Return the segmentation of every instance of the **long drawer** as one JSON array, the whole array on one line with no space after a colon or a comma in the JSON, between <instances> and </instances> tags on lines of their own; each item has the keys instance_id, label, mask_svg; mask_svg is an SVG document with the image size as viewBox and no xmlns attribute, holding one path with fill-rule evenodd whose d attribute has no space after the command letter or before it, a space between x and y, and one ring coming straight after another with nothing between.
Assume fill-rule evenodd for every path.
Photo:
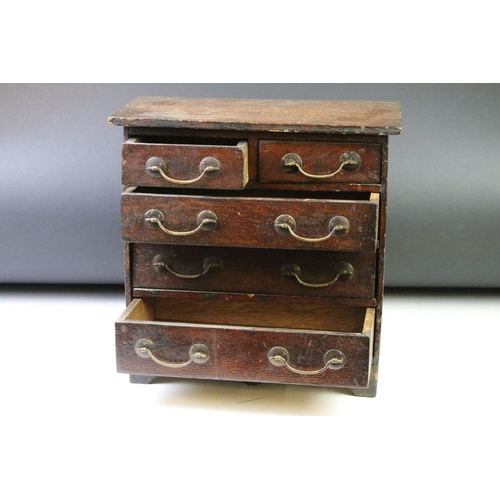
<instances>
[{"instance_id":1,"label":"long drawer","mask_svg":"<svg viewBox=\"0 0 500 500\"><path fill-rule=\"evenodd\" d=\"M139 288L174 289L181 290L247 293L278 294L314 296L364 298L373 298L376 261L376 253L320 252L320 251L249 249L219 247L134 244L132 252L133 269L132 274L132 287Z\"/></svg>"},{"instance_id":2,"label":"long drawer","mask_svg":"<svg viewBox=\"0 0 500 500\"><path fill-rule=\"evenodd\" d=\"M375 309L362 307L335 307L328 303L279 298L211 295L202 299L186 298L165 298L134 299L116 324L117 371L141 375L201 378L330 386L353 387L359 388L368 386L371 363Z\"/></svg>"},{"instance_id":3,"label":"long drawer","mask_svg":"<svg viewBox=\"0 0 500 500\"><path fill-rule=\"evenodd\" d=\"M377 249L378 194L372 194L369 199L311 199L209 196L203 195L191 196L175 194L158 194L131 188L122 194L122 237L124 241L191 245L208 245L245 247L372 252Z\"/></svg>"}]
</instances>

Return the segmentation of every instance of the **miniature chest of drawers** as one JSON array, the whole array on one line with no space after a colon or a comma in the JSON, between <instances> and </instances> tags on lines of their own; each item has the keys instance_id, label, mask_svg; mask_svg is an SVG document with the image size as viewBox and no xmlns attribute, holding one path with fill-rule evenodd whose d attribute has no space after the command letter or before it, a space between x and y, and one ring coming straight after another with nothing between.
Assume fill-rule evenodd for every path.
<instances>
[{"instance_id":1,"label":"miniature chest of drawers","mask_svg":"<svg viewBox=\"0 0 500 500\"><path fill-rule=\"evenodd\" d=\"M401 133L400 105L393 102L307 101L139 97L115 113L108 122L124 127L122 217L122 238L125 243L126 309L116 323L116 355L118 372L130 374L130 381L147 383L158 376L350 388L356 395L376 395L382 312L388 152L388 135Z\"/></svg>"}]
</instances>

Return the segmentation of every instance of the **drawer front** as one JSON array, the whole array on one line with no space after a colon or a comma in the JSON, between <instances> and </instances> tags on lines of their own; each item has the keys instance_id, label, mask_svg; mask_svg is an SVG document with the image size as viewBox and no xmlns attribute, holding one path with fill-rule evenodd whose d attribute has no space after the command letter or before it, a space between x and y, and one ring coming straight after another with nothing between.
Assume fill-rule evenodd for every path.
<instances>
[{"instance_id":1,"label":"drawer front","mask_svg":"<svg viewBox=\"0 0 500 500\"><path fill-rule=\"evenodd\" d=\"M269 141L259 141L259 181L264 182L295 183L363 183L376 184L380 182L381 155L381 147L377 144L354 144L321 142Z\"/></svg>"},{"instance_id":2,"label":"drawer front","mask_svg":"<svg viewBox=\"0 0 500 500\"><path fill-rule=\"evenodd\" d=\"M124 241L174 244L303 249L312 250L362 251L369 252L376 250L377 240L378 197L371 201L324 200L320 199L234 198L214 197L206 196L156 195L131 191L122 194L122 237Z\"/></svg>"},{"instance_id":3,"label":"drawer front","mask_svg":"<svg viewBox=\"0 0 500 500\"><path fill-rule=\"evenodd\" d=\"M313 333L286 331L255 330L249 329L236 335L222 330L217 337L217 370L219 378L229 380L246 380L258 382L269 382L308 385L354 387L368 387L371 362L371 337L346 335L329 333ZM336 356L339 361L338 366L324 370L330 356ZM274 358L274 364L270 361L274 354L285 357L288 367Z\"/></svg>"},{"instance_id":4,"label":"drawer front","mask_svg":"<svg viewBox=\"0 0 500 500\"><path fill-rule=\"evenodd\" d=\"M117 368L119 372L174 377L207 378L215 379L347 387L366 387L369 381L373 335L374 309L366 309L363 331L352 333L313 331L207 324L187 324L149 318L140 311L149 308L139 299L134 299L126 312L116 323Z\"/></svg>"},{"instance_id":5,"label":"drawer front","mask_svg":"<svg viewBox=\"0 0 500 500\"><path fill-rule=\"evenodd\" d=\"M163 144L148 143L133 137L123 144L123 174L122 181L124 185L187 188L220 189L243 189L248 181L248 147L246 142L242 141L234 145Z\"/></svg>"},{"instance_id":6,"label":"drawer front","mask_svg":"<svg viewBox=\"0 0 500 500\"><path fill-rule=\"evenodd\" d=\"M242 249L218 247L134 244L132 256L133 268L132 287L139 288L174 289L179 290L297 295L334 297L373 298L376 260L375 253L359 254L361 253Z\"/></svg>"},{"instance_id":7,"label":"drawer front","mask_svg":"<svg viewBox=\"0 0 500 500\"><path fill-rule=\"evenodd\" d=\"M116 349L117 371L121 373L129 373L145 375L170 376L194 378L217 378L216 357L217 348L213 334L208 328L195 328L179 325L170 325L160 322L151 321L141 322L127 321L129 322L117 322L115 326L116 336ZM178 366L177 367L165 366L153 361L151 357L138 355L138 349L150 348L157 361ZM207 361L201 364L193 361L186 366L182 366L191 359L193 352L203 352L207 357ZM204 346L198 350L197 346Z\"/></svg>"}]
</instances>

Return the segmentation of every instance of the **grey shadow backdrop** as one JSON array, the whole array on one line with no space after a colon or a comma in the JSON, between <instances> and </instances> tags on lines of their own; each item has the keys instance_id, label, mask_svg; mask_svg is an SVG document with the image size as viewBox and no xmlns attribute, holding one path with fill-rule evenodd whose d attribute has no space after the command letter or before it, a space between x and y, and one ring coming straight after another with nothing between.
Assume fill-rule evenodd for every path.
<instances>
[{"instance_id":1,"label":"grey shadow backdrop","mask_svg":"<svg viewBox=\"0 0 500 500\"><path fill-rule=\"evenodd\" d=\"M4 283L48 283L117 284L123 282L123 249L120 236L121 151L122 128L107 126L107 116L139 95L172 96L352 100L393 100L401 102L403 114L403 136L390 137L388 228L386 282L388 286L446 287L499 287L500 280L500 85L493 84L2 84L0 90L0 281Z\"/></svg>"}]
</instances>

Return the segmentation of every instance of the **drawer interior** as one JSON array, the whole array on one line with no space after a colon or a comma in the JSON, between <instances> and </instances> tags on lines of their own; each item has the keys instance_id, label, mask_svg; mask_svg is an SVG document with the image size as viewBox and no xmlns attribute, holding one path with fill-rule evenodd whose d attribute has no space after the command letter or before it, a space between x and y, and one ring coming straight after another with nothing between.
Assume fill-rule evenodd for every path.
<instances>
[{"instance_id":1,"label":"drawer interior","mask_svg":"<svg viewBox=\"0 0 500 500\"><path fill-rule=\"evenodd\" d=\"M374 308L336 306L326 301L306 301L302 298L294 297L277 297L237 295L231 296L221 294L202 297L195 296L162 298L156 297L137 299L132 301L119 322L126 321L170 322L209 325L243 326L263 328L271 328L337 332L344 334L363 335L372 335L375 312Z\"/></svg>"},{"instance_id":2,"label":"drawer interior","mask_svg":"<svg viewBox=\"0 0 500 500\"><path fill-rule=\"evenodd\" d=\"M379 193L363 192L332 192L312 191L307 194L307 199L345 200L350 201L360 201L379 202ZM285 191L266 189L268 190L256 189L245 189L243 193L244 197L267 198L273 198L304 199L304 193L295 191ZM208 193L202 189L191 188L189 192L189 196L212 196L217 197L221 196L226 197L242 197L242 191L220 190L212 190ZM178 189L173 188L159 188L143 186L136 186L128 192L136 194L168 194L179 195Z\"/></svg>"},{"instance_id":3,"label":"drawer interior","mask_svg":"<svg viewBox=\"0 0 500 500\"><path fill-rule=\"evenodd\" d=\"M168 136L138 136L129 138L126 142L129 144L167 144L184 145L182 144L191 145L210 145L233 146L237 146L241 141L245 141L245 139L224 138L208 137L194 137L188 136L184 137Z\"/></svg>"}]
</instances>

